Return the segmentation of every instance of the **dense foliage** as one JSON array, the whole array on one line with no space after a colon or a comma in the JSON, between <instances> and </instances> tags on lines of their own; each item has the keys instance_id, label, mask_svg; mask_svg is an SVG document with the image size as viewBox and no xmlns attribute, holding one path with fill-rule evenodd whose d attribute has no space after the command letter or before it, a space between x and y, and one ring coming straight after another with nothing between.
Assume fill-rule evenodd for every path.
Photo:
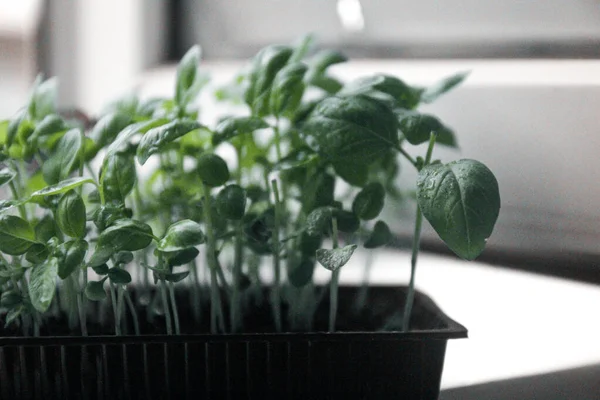
<instances>
[{"instance_id":1,"label":"dense foliage","mask_svg":"<svg viewBox=\"0 0 600 400\"><path fill-rule=\"evenodd\" d=\"M455 254L469 260L479 256L494 226L500 206L497 182L488 168L473 159L444 164L431 158L435 143L455 147L454 133L434 116L415 111L420 104L431 102L466 78L462 73L429 88L412 87L396 77L380 74L343 83L328 73L329 66L346 61L344 55L328 50L314 51L309 37L297 46L270 46L260 51L231 85L217 91L216 100L246 105L244 114L225 117L213 128L199 123L196 99L208 80L200 70L200 49L194 46L179 63L173 97L143 100L131 95L108 106L92 126L56 111L56 80L37 80L27 105L11 119L0 122L0 185L13 196L0 202L0 310L6 325L21 326L24 335L36 334L49 317L63 313L87 335L88 302L110 302L117 334L122 334L121 322L127 312L136 320L140 301L156 305L165 315L167 333L180 332L175 286L188 284L198 296L192 296L189 307L199 311L201 301L209 301L211 332L241 332L251 296L260 296L266 281L260 270L270 269L273 280L269 285L274 331L310 329L315 309L324 293L311 281L316 265L330 270L330 331L335 329L339 272L359 246L371 250L388 244L392 237L388 224L378 218L388 197L398 196L397 177L401 158L418 170L417 193L418 208L413 253L414 271L423 214ZM426 155L413 158L406 149L427 142ZM411 291L405 313L405 328L410 317ZM224 148L236 156L222 158ZM137 297L130 295L135 283Z\"/></svg>"}]
</instances>

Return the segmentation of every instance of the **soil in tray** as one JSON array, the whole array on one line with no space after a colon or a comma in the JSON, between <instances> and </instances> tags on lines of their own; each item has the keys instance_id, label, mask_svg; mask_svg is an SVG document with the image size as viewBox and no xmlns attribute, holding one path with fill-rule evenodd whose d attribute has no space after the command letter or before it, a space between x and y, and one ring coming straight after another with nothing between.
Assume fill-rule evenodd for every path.
<instances>
[{"instance_id":1,"label":"soil in tray","mask_svg":"<svg viewBox=\"0 0 600 400\"><path fill-rule=\"evenodd\" d=\"M366 306L357 311L355 305L359 289L355 287L340 287L339 292L336 331L340 332L377 331L396 331L401 329L402 315L405 300L406 288L382 286L368 288ZM202 287L201 304L199 308L200 319L191 306L194 294L185 288L176 292L176 298L182 334L210 333L210 305L208 301L209 288ZM246 306L244 310L244 333L274 333L272 304L268 301L270 291L265 291L258 295L249 290L244 293ZM166 334L165 321L160 294L155 292L142 294L134 289L131 293L138 315L141 333L145 335ZM113 313L110 301L88 302L88 331L90 335L114 335ZM433 310L427 297L417 294L411 320L411 330L424 330L446 328L446 323ZM59 315L45 318L40 330L41 336L79 336L80 332L76 319L76 325L71 328L64 312ZM329 304L329 291L322 293L322 299L315 313L311 332L328 331ZM123 334L133 334L133 323L128 309L124 307L125 318L122 323ZM282 301L283 332L292 332L288 318L288 307L286 302ZM13 326L0 331L0 336L21 336L21 328ZM229 307L224 300L223 310L226 326L229 326ZM323 288L318 286L315 293L320 293ZM300 332L307 329L295 329ZM223 300L226 293L221 293Z\"/></svg>"}]
</instances>

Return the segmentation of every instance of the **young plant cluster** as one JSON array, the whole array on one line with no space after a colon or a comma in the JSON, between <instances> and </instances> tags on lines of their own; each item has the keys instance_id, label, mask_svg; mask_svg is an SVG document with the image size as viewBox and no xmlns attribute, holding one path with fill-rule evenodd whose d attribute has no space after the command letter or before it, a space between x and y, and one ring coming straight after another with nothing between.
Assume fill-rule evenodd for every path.
<instances>
[{"instance_id":1,"label":"young plant cluster","mask_svg":"<svg viewBox=\"0 0 600 400\"><path fill-rule=\"evenodd\" d=\"M12 198L0 201L0 311L7 329L20 329L23 335L39 335L44 325L60 316L83 335L87 335L90 321L99 319L90 311L92 302L102 302L111 313L115 334L140 334L140 319L162 315L167 333L181 333L176 286L191 292L188 305L197 321L208 317L211 333L241 332L250 329L252 308L266 301L272 316L272 332L310 330L315 312L325 295L329 293L329 330L335 330L339 273L359 246L372 251L391 242L390 227L379 218L387 198L398 197L397 178L401 158L419 171L416 188L417 208L410 288L404 313L404 328L408 330L414 291L414 275L423 215L455 254L473 260L483 249L496 221L500 205L497 182L489 168L474 160L460 160L445 164L432 158L434 145L455 146L454 133L434 116L415 111L420 104L429 103L461 82L466 74L459 74L428 88L410 86L394 76L378 74L343 83L327 72L330 66L347 61L341 53L326 50L314 51L309 37L296 46L270 46L260 51L232 85L217 91L216 99L245 105L245 114L224 117L214 128L199 123L195 101L208 80L199 68L200 50L194 46L178 64L174 97L143 100L131 95L110 105L93 125L69 118L56 110L56 80L37 81L27 104L12 119L0 122L0 188ZM315 268L331 270L331 283L321 288L312 281ZM427 143L424 156L414 158L407 149ZM126 318L134 329L123 330ZM202 312L205 303L210 313Z\"/></svg>"}]
</instances>

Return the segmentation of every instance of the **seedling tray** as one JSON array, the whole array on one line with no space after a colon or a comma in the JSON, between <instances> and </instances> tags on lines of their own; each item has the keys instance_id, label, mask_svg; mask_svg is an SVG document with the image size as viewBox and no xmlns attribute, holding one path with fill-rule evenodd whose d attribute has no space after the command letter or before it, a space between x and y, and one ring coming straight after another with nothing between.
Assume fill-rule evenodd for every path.
<instances>
[{"instance_id":1,"label":"seedling tray","mask_svg":"<svg viewBox=\"0 0 600 400\"><path fill-rule=\"evenodd\" d=\"M368 332L369 326L362 331L298 333L201 334L120 336L0 337L0 395L2 399L198 399L413 399L434 400L438 398L447 340L467 337L467 330L444 314L427 296L417 292L414 314L418 328L407 332L390 331ZM394 307L401 311L401 304L393 304L403 293L397 288L377 287L370 289L369 299L389 299ZM343 291L356 291L343 287Z\"/></svg>"}]
</instances>

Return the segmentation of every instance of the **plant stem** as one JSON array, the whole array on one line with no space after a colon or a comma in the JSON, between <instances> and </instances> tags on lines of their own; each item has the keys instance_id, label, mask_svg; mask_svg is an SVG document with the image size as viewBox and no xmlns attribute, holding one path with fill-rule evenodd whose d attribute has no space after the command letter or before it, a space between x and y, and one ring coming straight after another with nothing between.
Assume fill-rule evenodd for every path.
<instances>
[{"instance_id":1,"label":"plant stem","mask_svg":"<svg viewBox=\"0 0 600 400\"><path fill-rule=\"evenodd\" d=\"M274 310L274 316L276 331L281 333L282 327L281 313L280 274L280 252L279 231L281 224L281 217L280 198L277 181L274 178L271 182L275 200L274 234L272 239L273 253L273 259L274 277L272 299Z\"/></svg>"},{"instance_id":2,"label":"plant stem","mask_svg":"<svg viewBox=\"0 0 600 400\"><path fill-rule=\"evenodd\" d=\"M109 285L112 306L114 317L115 329L115 333L118 337L119 336L121 335L121 331L120 322L117 309L117 302L115 290L115 286L111 281Z\"/></svg>"},{"instance_id":3,"label":"plant stem","mask_svg":"<svg viewBox=\"0 0 600 400\"><path fill-rule=\"evenodd\" d=\"M133 303L127 290L125 290L125 299L128 307L132 316L135 334L139 336L140 334L139 321L138 317L137 312Z\"/></svg>"},{"instance_id":4,"label":"plant stem","mask_svg":"<svg viewBox=\"0 0 600 400\"><path fill-rule=\"evenodd\" d=\"M402 147L398 145L399 146L393 147L404 156L415 168L417 167L417 163L415 159L408 154Z\"/></svg>"},{"instance_id":5,"label":"plant stem","mask_svg":"<svg viewBox=\"0 0 600 400\"><path fill-rule=\"evenodd\" d=\"M20 194L15 184L14 180L9 181L9 185L12 195L15 200L20 201ZM27 220L27 212L24 204L19 204L18 207L21 218Z\"/></svg>"},{"instance_id":6,"label":"plant stem","mask_svg":"<svg viewBox=\"0 0 600 400\"><path fill-rule=\"evenodd\" d=\"M203 184L204 198L204 216L207 240L206 245L206 258L210 271L211 283L210 287L211 297L211 333L215 334L218 333L217 323L222 326L223 324L223 314L217 278L217 270L219 267L216 259L215 248L215 240L212 222L211 197L210 190L207 184Z\"/></svg>"},{"instance_id":7,"label":"plant stem","mask_svg":"<svg viewBox=\"0 0 600 400\"><path fill-rule=\"evenodd\" d=\"M234 253L233 276L233 285L230 312L231 331L235 333L242 329L242 320L240 316L240 283L242 271L243 255L243 229L242 222L238 221L236 228L236 234L234 240Z\"/></svg>"},{"instance_id":8,"label":"plant stem","mask_svg":"<svg viewBox=\"0 0 600 400\"><path fill-rule=\"evenodd\" d=\"M337 312L338 294L339 276L341 268L338 268L332 272L332 278L330 284L330 302L329 325L329 332L333 332L335 330L336 316ZM332 220L332 233L333 249L337 249L339 245L338 242L338 235L337 218L333 217Z\"/></svg>"},{"instance_id":9,"label":"plant stem","mask_svg":"<svg viewBox=\"0 0 600 400\"><path fill-rule=\"evenodd\" d=\"M68 278L72 280L76 291L77 305L79 320L80 328L82 336L88 336L87 327L86 315L86 311L84 308L83 300L84 296L83 292L79 286L77 279L74 274Z\"/></svg>"},{"instance_id":10,"label":"plant stem","mask_svg":"<svg viewBox=\"0 0 600 400\"><path fill-rule=\"evenodd\" d=\"M407 331L409 328L410 320L414 299L414 295L415 275L420 243L420 238L423 216L419 207L417 205L417 213L412 247L411 264L411 270L409 287L406 299L403 317L403 331Z\"/></svg>"},{"instance_id":11,"label":"plant stem","mask_svg":"<svg viewBox=\"0 0 600 400\"><path fill-rule=\"evenodd\" d=\"M174 286L172 282L169 282L168 287L170 300L173 311L173 318L175 326L175 332L178 336L179 335L181 334L180 329L180 324L179 317L174 291Z\"/></svg>"},{"instance_id":12,"label":"plant stem","mask_svg":"<svg viewBox=\"0 0 600 400\"><path fill-rule=\"evenodd\" d=\"M416 269L417 261L420 245L420 240L423 216L423 215L417 203L417 213L415 223L415 228L413 238L411 261L411 269L408 293L407 293L403 318L403 331L408 331L410 325L410 321L414 300L414 292ZM431 161L433 150L437 136L436 132L431 132L430 139L426 155L424 166L428 165Z\"/></svg>"},{"instance_id":13,"label":"plant stem","mask_svg":"<svg viewBox=\"0 0 600 400\"><path fill-rule=\"evenodd\" d=\"M165 281L161 279L160 282L160 286L161 297L163 305L165 315L165 319L167 332L168 335L172 335L172 327L171 314L167 297L167 290L166 286Z\"/></svg>"}]
</instances>

